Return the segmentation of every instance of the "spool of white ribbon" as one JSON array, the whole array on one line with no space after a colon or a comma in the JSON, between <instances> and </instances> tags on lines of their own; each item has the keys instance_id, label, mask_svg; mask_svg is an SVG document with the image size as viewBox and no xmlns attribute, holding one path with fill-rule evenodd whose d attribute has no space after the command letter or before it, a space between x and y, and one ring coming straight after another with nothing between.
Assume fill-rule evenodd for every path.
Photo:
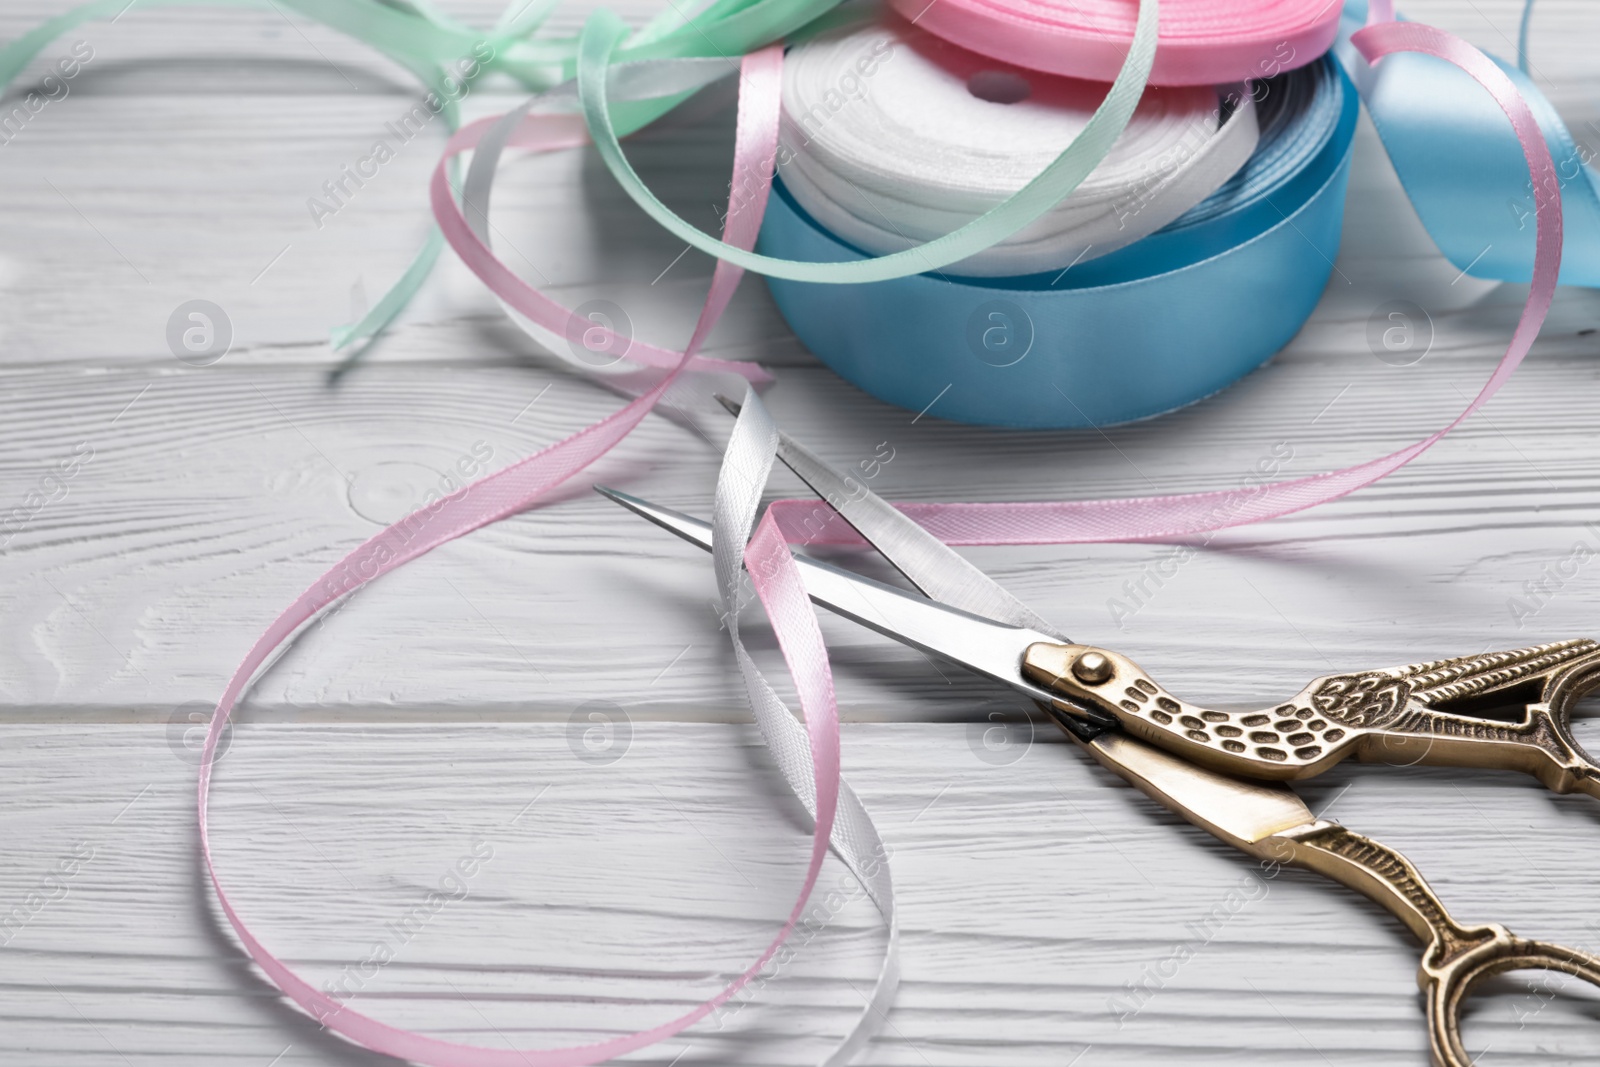
<instances>
[{"instance_id":1,"label":"spool of white ribbon","mask_svg":"<svg viewBox=\"0 0 1600 1067\"><path fill-rule=\"evenodd\" d=\"M830 232L874 255L902 251L956 229L1017 193L1080 134L1106 93L1104 85L1017 68L959 48L888 14L878 21L828 32L790 49L785 61L778 173L797 202ZM1116 250L1165 226L1211 194L1249 158L1259 137L1253 100L1243 86L1147 89L1129 125L1106 159L1072 194L1024 231L946 270L970 276L1015 276L1054 270Z\"/></svg>"}]
</instances>

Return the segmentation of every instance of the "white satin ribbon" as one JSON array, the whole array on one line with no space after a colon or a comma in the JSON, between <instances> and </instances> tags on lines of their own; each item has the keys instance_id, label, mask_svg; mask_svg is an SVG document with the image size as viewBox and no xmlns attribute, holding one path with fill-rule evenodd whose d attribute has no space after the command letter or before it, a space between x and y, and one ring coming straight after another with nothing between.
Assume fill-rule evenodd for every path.
<instances>
[{"instance_id":1,"label":"white satin ribbon","mask_svg":"<svg viewBox=\"0 0 1600 1067\"><path fill-rule=\"evenodd\" d=\"M826 230L874 255L902 251L953 231L1014 195L1081 133L1106 93L1101 84L1030 71L970 53L892 16L823 33L790 49L785 58L778 169L788 191ZM1254 102L1243 86L1147 89L1123 135L1091 175L1051 211L1008 239L950 267L948 273L973 276L1015 276L1054 270L1113 251L1160 229L1209 196L1248 160L1259 138Z\"/></svg>"},{"instance_id":2,"label":"white satin ribbon","mask_svg":"<svg viewBox=\"0 0 1600 1067\"><path fill-rule=\"evenodd\" d=\"M813 819L816 815L816 793L810 743L805 729L775 691L750 656L740 636L738 617L744 580L742 554L752 532L759 503L776 454L776 428L748 382L738 379L747 392L720 470L714 512L714 561L724 616L758 729L780 772ZM878 975L860 1016L847 1034L820 1063L822 1067L842 1067L884 1027L899 984L899 931L887 852L875 824L846 780L840 779L839 802L829 843L885 919L889 932ZM488 214L499 159L517 126L532 111L560 110L567 101L559 88L531 99L500 118L478 143L463 189L468 225L486 246L493 244ZM529 334L563 360L627 394L638 395L660 380L661 371L621 360L613 368L602 368L579 356L567 343L502 301L502 308ZM658 95L663 83L681 90L716 80L727 70L697 59L632 64L642 77L619 79L618 84L645 96ZM771 965L777 973L804 942L783 947ZM710 391L729 388L727 375L717 375ZM695 374L703 394L706 375Z\"/></svg>"},{"instance_id":3,"label":"white satin ribbon","mask_svg":"<svg viewBox=\"0 0 1600 1067\"><path fill-rule=\"evenodd\" d=\"M814 819L816 803L812 758L807 733L755 664L741 638L738 619L744 576L742 558L777 451L777 429L754 391L748 387L719 472L713 511L713 553L715 574L730 638L758 727L781 773ZM889 936L873 990L852 1029L822 1062L823 1067L845 1065L884 1026L899 985L899 932L892 881L885 847L873 821L849 784L841 777L838 808L830 841L833 848L865 889L889 927Z\"/></svg>"}]
</instances>

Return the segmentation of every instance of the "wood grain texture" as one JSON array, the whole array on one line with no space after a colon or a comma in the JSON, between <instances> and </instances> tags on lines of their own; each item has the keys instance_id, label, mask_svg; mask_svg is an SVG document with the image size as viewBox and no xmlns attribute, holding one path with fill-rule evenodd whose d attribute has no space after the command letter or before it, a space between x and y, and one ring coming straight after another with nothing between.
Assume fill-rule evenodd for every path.
<instances>
[{"instance_id":1,"label":"wood grain texture","mask_svg":"<svg viewBox=\"0 0 1600 1067\"><path fill-rule=\"evenodd\" d=\"M345 986L369 1012L463 1040L536 1046L597 1039L683 1012L755 956L781 921L805 865L805 823L747 726L637 723L620 759L602 766L577 759L561 726L255 726L238 729L222 762L213 815L222 875L264 941L319 982L334 982L386 940L398 950L391 964ZM889 842L903 909L905 985L887 1032L862 1062L893 1065L1206 1063L1421 1063L1424 1045L1414 977L1418 951L1400 925L1360 898L1295 871L1260 880L1251 863L1151 805L1049 733L989 750L963 725L850 726L845 765ZM0 901L19 902L63 856L86 843L94 855L0 952L0 1062L81 1064L171 1062L265 1064L289 1046L280 1063L369 1064L273 997L240 958L197 877L192 837L192 767L157 726L8 727L0 764L10 861L0 873ZM1517 777L1371 768L1341 770L1304 788L1313 808L1407 852L1463 919L1498 919L1526 933L1594 946L1600 932L1584 909L1593 875L1574 861L1573 839L1597 831L1587 798L1555 798ZM831 858L818 900L828 918L797 960L742 1009L637 1059L647 1062L809 1064L859 1008L883 941L881 923ZM1473 1048L1494 1047L1486 1063L1576 1063L1593 1052L1599 1002L1563 996L1550 1002L1513 985L1484 1000L1469 1029ZM394 927L473 849L490 852L463 892L402 942ZM1155 992L1118 1027L1119 995L1141 980ZM1518 894L1484 872L1515 872ZM36 788L38 766L54 767L49 791ZM1179 967L1166 964L1180 945L1193 951ZM1173 972L1151 987L1144 968Z\"/></svg>"},{"instance_id":2,"label":"wood grain texture","mask_svg":"<svg viewBox=\"0 0 1600 1067\"><path fill-rule=\"evenodd\" d=\"M7 716L156 716L213 695L261 625L320 571L483 447L497 468L614 408L613 396L558 369L448 256L421 299L360 371L329 385L326 329L351 317L349 286L360 276L372 300L421 239L421 189L434 149L416 142L320 232L304 213L304 198L405 101L404 86L334 34L305 33L336 68L366 62L375 81L348 85L272 12L204 13L208 49L259 50L258 67L201 71L182 93L151 51L172 48L173 14L150 10L103 27L131 58L98 92L91 63L74 93L6 148L4 246L13 262L0 458L0 499L18 504L79 446L94 453L64 494L31 517L6 545L0 710ZM1124 592L1173 551L1153 545L974 551L973 556L1078 635L1115 637L1172 685L1209 701L1268 700L1326 669L1436 657L1588 632L1597 587L1580 575L1529 618L1511 603L1600 519L1593 485L1594 441L1580 397L1596 382L1600 303L1591 291L1563 290L1532 360L1493 405L1406 473L1317 513L1216 538L1144 605ZM758 283L747 285L713 339L715 352L777 367L771 404L790 430L845 464L887 439L897 451L877 488L903 499L997 499L1121 495L1236 486L1280 442L1294 451L1284 473L1308 473L1378 455L1444 424L1481 382L1513 324L1519 292L1463 278L1433 251L1368 130L1362 133L1340 267L1311 323L1271 365L1224 393L1177 415L1105 432L1016 434L910 418L843 385L796 346ZM457 543L357 597L262 684L253 701L265 714L475 714L560 717L598 693L647 715L740 718L742 701L712 619L705 561L573 486L563 501ZM563 298L604 294L624 305L641 336L686 335L708 264L694 252L660 276L682 248L645 224L581 152L509 164L497 203L497 228ZM834 625L846 715L860 718L965 718L988 691L929 671L920 657ZM689 416L653 420L592 476L702 511L709 500L724 418L702 400ZM684 211L718 188L727 139L714 123L648 139L635 154ZM235 323L235 351L210 368L185 367L166 350L165 321L179 302L200 295L222 304ZM1434 317L1435 349L1416 367L1387 367L1366 349L1368 317L1393 298L1413 299ZM1218 639L1263 670L1268 692L1242 691ZM286 84L275 68L285 50L321 71ZM1552 3L1539 24L1585 26L1589 16ZM609 651L617 634L630 650L619 664Z\"/></svg>"},{"instance_id":3,"label":"wood grain texture","mask_svg":"<svg viewBox=\"0 0 1600 1067\"><path fill-rule=\"evenodd\" d=\"M418 358L377 362L329 387L325 361L245 359L190 369L167 357L6 367L0 494L21 505L62 459L93 451L61 494L15 529L5 550L3 699L7 715L154 713L212 695L262 624L326 566L486 449L495 468L530 453L615 407L613 396L554 368L530 342L499 322L467 316L446 326L401 328L393 342ZM1597 587L1581 572L1529 617L1511 604L1582 538L1598 546L1594 438L1580 397L1597 379L1594 293L1565 290L1533 359L1487 410L1398 477L1313 513L1215 538L1129 618L1106 606L1173 552L1157 545L975 550L974 557L1077 635L1113 635L1172 685L1211 702L1274 697L1240 690L1217 644L1252 650L1272 690L1290 691L1326 668L1418 660L1589 632ZM743 705L713 621L706 561L586 492L587 481L610 481L691 510L707 509L726 420L702 399L691 413L650 420L626 446L550 505L454 544L359 595L267 681L254 699L263 710L473 708L498 714L561 714L596 693L659 713L729 716ZM1351 207L1342 271L1312 322L1275 362L1226 393L1170 417L1102 432L1016 434L920 419L872 401L813 364L784 366L770 402L788 429L844 464L888 440L897 451L877 486L891 498L1002 499L1115 495L1237 487L1277 445L1293 449L1284 474L1309 473L1379 455L1446 423L1486 375L1514 318L1517 292L1461 279L1437 257L1396 258L1397 229L1424 240L1371 152ZM847 714L948 718L982 691L929 673L921 658L835 625ZM1366 318L1397 291L1436 309L1437 350L1416 367L1390 368L1365 350ZM781 331L759 289L745 292L748 319ZM745 341L723 351L765 357L762 344ZM620 635L630 652L619 664L607 642Z\"/></svg>"},{"instance_id":4,"label":"wood grain texture","mask_svg":"<svg viewBox=\"0 0 1600 1067\"><path fill-rule=\"evenodd\" d=\"M325 567L462 466L502 467L615 408L613 395L559 368L447 253L420 297L356 372L330 384L327 334L397 277L426 233L425 185L445 132L430 128L319 229L305 202L414 100L410 75L340 35L268 8L167 10L140 5L73 34L96 48L81 76L0 153L0 515L24 503L69 456L78 473L0 539L0 922L80 845L94 857L0 949L0 1064L373 1064L382 1062L321 1033L262 982L224 930L195 862L190 724L267 621ZM466 1040L552 1046L659 1022L695 1004L756 954L780 922L803 869L805 821L758 749L714 612L707 560L587 492L598 479L701 513L708 509L726 417L700 399L647 424L552 504L452 544L366 590L310 631L256 686L221 775L216 810L223 873L269 944L322 980L336 981L481 838L495 848L466 899L441 910L358 995L379 1016ZM1005 694L827 618L846 730L846 770L890 840L904 908L906 986L866 1065L1424 1063L1414 948L1398 925L1355 896L1292 872L1274 879L1119 1027L1112 1000L1195 938L1192 928L1248 882L1245 862L1087 765L1049 731L996 753L989 714L1017 710ZM1169 576L1170 544L972 550L971 557L1076 636L1125 649L1183 697L1221 705L1271 701L1316 675L1596 633L1600 593L1592 560L1535 602L1524 589L1600 536L1592 394L1600 373L1600 296L1564 289L1530 361L1487 409L1400 476L1315 512L1214 538ZM1283 354L1239 385L1181 413L1100 433L1008 433L921 419L863 397L799 348L757 280L745 285L708 347L776 369L770 404L785 427L839 463L895 447L877 488L892 498L940 500L1111 496L1236 487L1276 445L1293 448L1284 474L1307 474L1379 455L1432 431L1460 411L1499 356L1524 292L1462 277L1433 250L1364 123L1337 272L1313 318ZM1460 916L1600 950L1593 912L1595 810L1512 776L1345 767L1304 788L1311 806L1408 853ZM711 262L644 222L589 153L507 161L493 215L509 263L565 301L616 300L642 337L686 338ZM815 1063L869 989L883 930L854 892L797 963L733 1017L635 1058L654 1063ZM1595 1001L1545 998L1515 983L1483 1003L1468 1032L1485 1065L1594 1062ZM1534 74L1587 144L1600 118L1600 8L1583 0L1541 0L1534 23ZM638 137L629 154L673 208L710 227L727 177L725 114ZM213 367L186 367L166 347L167 317L194 297L218 302L234 325L234 348ZM1395 298L1428 310L1436 342L1418 366L1387 367L1366 347L1368 317ZM1509 57L1520 3L1429 0L1404 9ZM571 717L598 699L632 723L625 758L604 766L577 758ZM71 4L0 4L0 40ZM468 100L469 115L492 113L521 98L492 82ZM486 26L503 4L441 5ZM551 32L575 33L589 4L561 10ZM637 23L658 4L612 4Z\"/></svg>"}]
</instances>

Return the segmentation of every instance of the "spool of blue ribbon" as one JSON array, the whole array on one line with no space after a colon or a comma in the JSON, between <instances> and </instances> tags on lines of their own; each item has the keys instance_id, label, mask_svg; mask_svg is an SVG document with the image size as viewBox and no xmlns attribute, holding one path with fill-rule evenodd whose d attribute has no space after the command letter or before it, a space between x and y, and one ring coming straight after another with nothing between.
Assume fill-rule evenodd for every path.
<instances>
[{"instance_id":1,"label":"spool of blue ribbon","mask_svg":"<svg viewBox=\"0 0 1600 1067\"><path fill-rule=\"evenodd\" d=\"M840 375L876 397L911 410L959 421L1022 428L1074 428L1124 422L1171 410L1214 393L1266 361L1294 335L1316 304L1337 254L1358 100L1338 65L1327 59L1256 85L1262 132L1257 152L1219 191L1161 231L1121 250L1062 271L1012 278L961 278L929 274L865 285L820 285L767 278L768 289L801 342ZM825 231L778 182L759 245L769 255L817 261L864 257L864 253Z\"/></svg>"}]
</instances>

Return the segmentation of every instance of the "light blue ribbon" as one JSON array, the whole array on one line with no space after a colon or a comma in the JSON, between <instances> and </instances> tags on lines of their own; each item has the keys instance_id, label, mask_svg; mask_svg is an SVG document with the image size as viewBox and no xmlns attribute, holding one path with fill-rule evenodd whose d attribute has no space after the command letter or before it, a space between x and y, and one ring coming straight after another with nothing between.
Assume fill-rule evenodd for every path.
<instances>
[{"instance_id":1,"label":"light blue ribbon","mask_svg":"<svg viewBox=\"0 0 1600 1067\"><path fill-rule=\"evenodd\" d=\"M1410 200L1440 251L1459 269L1475 277L1523 284L1531 280L1535 241L1532 194L1527 167L1516 136L1493 100L1464 72L1440 58L1400 52L1369 69L1359 58L1344 61L1362 89L1372 120ZM1491 55L1530 105L1550 150L1561 185L1564 224L1561 284L1600 287L1600 179L1588 164L1592 154L1578 145L1552 105L1520 68ZM1353 0L1345 9L1342 39L1365 21L1366 0ZM1530 1L1524 11L1520 49L1525 52Z\"/></svg>"}]
</instances>

